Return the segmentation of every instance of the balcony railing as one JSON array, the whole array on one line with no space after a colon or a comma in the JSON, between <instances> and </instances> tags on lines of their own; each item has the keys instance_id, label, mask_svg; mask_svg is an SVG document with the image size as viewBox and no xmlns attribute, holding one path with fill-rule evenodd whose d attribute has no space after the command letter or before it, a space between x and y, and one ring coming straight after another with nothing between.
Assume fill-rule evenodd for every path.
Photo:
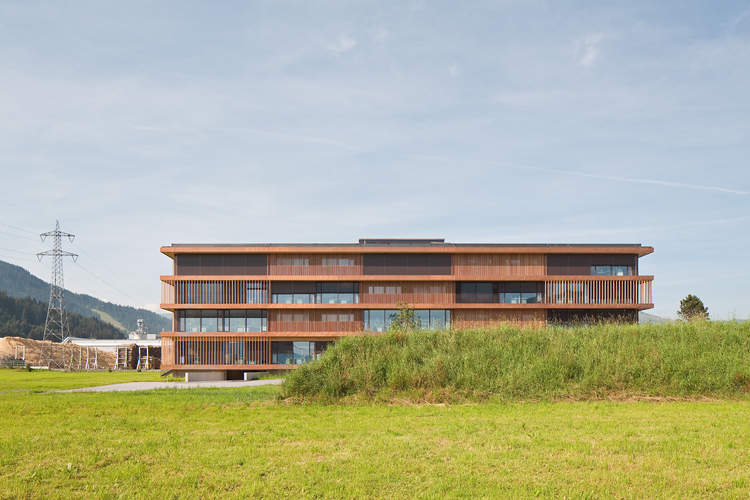
<instances>
[{"instance_id":1,"label":"balcony railing","mask_svg":"<svg viewBox=\"0 0 750 500\"><path fill-rule=\"evenodd\" d=\"M542 304L566 304L639 305L652 304L652 277L633 276L604 278L594 276L590 278L568 279L545 279ZM197 280L165 279L162 283L162 304L270 304L269 280ZM426 304L452 304L457 302L454 282L406 282L406 281L362 282L359 302L363 310L374 304L395 304L402 301L413 305Z\"/></svg>"},{"instance_id":2,"label":"balcony railing","mask_svg":"<svg viewBox=\"0 0 750 500\"><path fill-rule=\"evenodd\" d=\"M268 294L269 282L260 280L170 280L162 282L162 304L268 304Z\"/></svg>"},{"instance_id":3,"label":"balcony railing","mask_svg":"<svg viewBox=\"0 0 750 500\"><path fill-rule=\"evenodd\" d=\"M642 304L652 304L652 281L648 279L599 279L595 280L558 280L545 282L544 304L605 304L618 305L631 304L635 305Z\"/></svg>"}]
</instances>

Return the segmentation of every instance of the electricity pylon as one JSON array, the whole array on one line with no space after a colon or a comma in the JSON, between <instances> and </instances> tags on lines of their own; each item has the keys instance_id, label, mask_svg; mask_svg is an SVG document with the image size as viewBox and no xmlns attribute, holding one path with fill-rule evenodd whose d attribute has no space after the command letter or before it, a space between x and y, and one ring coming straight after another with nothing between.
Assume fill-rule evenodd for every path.
<instances>
[{"instance_id":1,"label":"electricity pylon","mask_svg":"<svg viewBox=\"0 0 750 500\"><path fill-rule=\"evenodd\" d=\"M64 303L63 257L72 257L76 262L78 255L62 250L62 236L68 237L72 244L74 235L59 231L59 221L56 221L56 227L54 231L47 232L40 235L43 242L50 236L54 238L53 249L38 253L37 256L40 261L45 256L53 256L51 289L43 339L53 341L49 343L43 342L40 354L40 364L46 365L50 368L65 368L64 346L55 346L55 341L61 342L69 336L69 331Z\"/></svg>"}]
</instances>

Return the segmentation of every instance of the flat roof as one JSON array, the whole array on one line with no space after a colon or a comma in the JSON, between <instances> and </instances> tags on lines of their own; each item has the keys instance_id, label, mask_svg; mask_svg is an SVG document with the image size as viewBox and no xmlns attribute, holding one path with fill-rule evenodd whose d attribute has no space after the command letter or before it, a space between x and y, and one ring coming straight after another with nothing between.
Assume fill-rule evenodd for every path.
<instances>
[{"instance_id":1,"label":"flat roof","mask_svg":"<svg viewBox=\"0 0 750 500\"><path fill-rule=\"evenodd\" d=\"M327 253L354 251L365 253L380 253L385 247L400 252L419 250L440 253L469 253L477 251L484 253L495 251L529 253L534 250L539 250L545 253L572 253L571 250L586 253L632 253L641 256L653 253L653 248L639 244L617 243L590 243L584 244L562 243L461 243L447 242L443 239L361 239L356 243L174 243L169 246L161 247L161 252L172 257L176 253L255 253L271 251L281 253L308 252L323 251Z\"/></svg>"}]
</instances>

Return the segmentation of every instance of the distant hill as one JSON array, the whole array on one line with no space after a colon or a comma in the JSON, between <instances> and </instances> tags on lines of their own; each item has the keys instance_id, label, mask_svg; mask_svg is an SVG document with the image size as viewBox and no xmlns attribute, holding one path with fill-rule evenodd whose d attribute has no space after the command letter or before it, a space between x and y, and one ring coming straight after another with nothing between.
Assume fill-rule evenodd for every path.
<instances>
[{"instance_id":1,"label":"distant hill","mask_svg":"<svg viewBox=\"0 0 750 500\"><path fill-rule=\"evenodd\" d=\"M136 329L138 319L144 319L146 325L152 333L171 330L171 323L169 319L147 310L109 303L88 295L65 291L65 302L66 310L83 316L99 318L109 322L122 331L128 332ZM36 277L23 268L0 260L0 291L5 291L9 296L21 298L29 297L45 303L49 303L50 284Z\"/></svg>"},{"instance_id":2,"label":"distant hill","mask_svg":"<svg viewBox=\"0 0 750 500\"><path fill-rule=\"evenodd\" d=\"M29 297L21 298L11 297L5 292L0 290L0 337L20 337L38 340L43 340L48 304ZM126 334L116 327L96 318L88 317L79 314L68 312L67 316L70 336L84 338L126 338Z\"/></svg>"},{"instance_id":3,"label":"distant hill","mask_svg":"<svg viewBox=\"0 0 750 500\"><path fill-rule=\"evenodd\" d=\"M669 323L673 320L642 312L639 312L639 324L656 324Z\"/></svg>"}]
</instances>

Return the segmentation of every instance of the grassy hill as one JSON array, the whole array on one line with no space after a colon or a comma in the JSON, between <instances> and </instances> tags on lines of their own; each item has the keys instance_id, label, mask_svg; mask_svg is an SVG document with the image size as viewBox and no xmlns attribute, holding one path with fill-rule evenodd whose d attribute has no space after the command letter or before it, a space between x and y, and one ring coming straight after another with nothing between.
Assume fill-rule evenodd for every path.
<instances>
[{"instance_id":1,"label":"grassy hill","mask_svg":"<svg viewBox=\"0 0 750 500\"><path fill-rule=\"evenodd\" d=\"M302 365L288 375L284 388L285 397L330 401L345 399L384 400L402 399L445 402L484 399L493 397L509 400L658 396L663 397L745 397L750 391L750 322L674 322L657 325L628 325L606 324L568 328L558 327L521 329L510 326L465 330L393 332L378 336L346 337L330 347L320 361Z\"/></svg>"},{"instance_id":2,"label":"grassy hill","mask_svg":"<svg viewBox=\"0 0 750 500\"><path fill-rule=\"evenodd\" d=\"M147 326L151 332L158 332L171 329L171 324L169 319L147 310L109 303L86 294L78 294L66 290L65 297L65 304L68 311L88 317L95 317L109 323L126 332L135 331L137 319L144 319ZM50 284L36 277L23 268L0 260L0 291L5 291L9 296L23 298L27 296L45 303L49 301Z\"/></svg>"}]
</instances>

